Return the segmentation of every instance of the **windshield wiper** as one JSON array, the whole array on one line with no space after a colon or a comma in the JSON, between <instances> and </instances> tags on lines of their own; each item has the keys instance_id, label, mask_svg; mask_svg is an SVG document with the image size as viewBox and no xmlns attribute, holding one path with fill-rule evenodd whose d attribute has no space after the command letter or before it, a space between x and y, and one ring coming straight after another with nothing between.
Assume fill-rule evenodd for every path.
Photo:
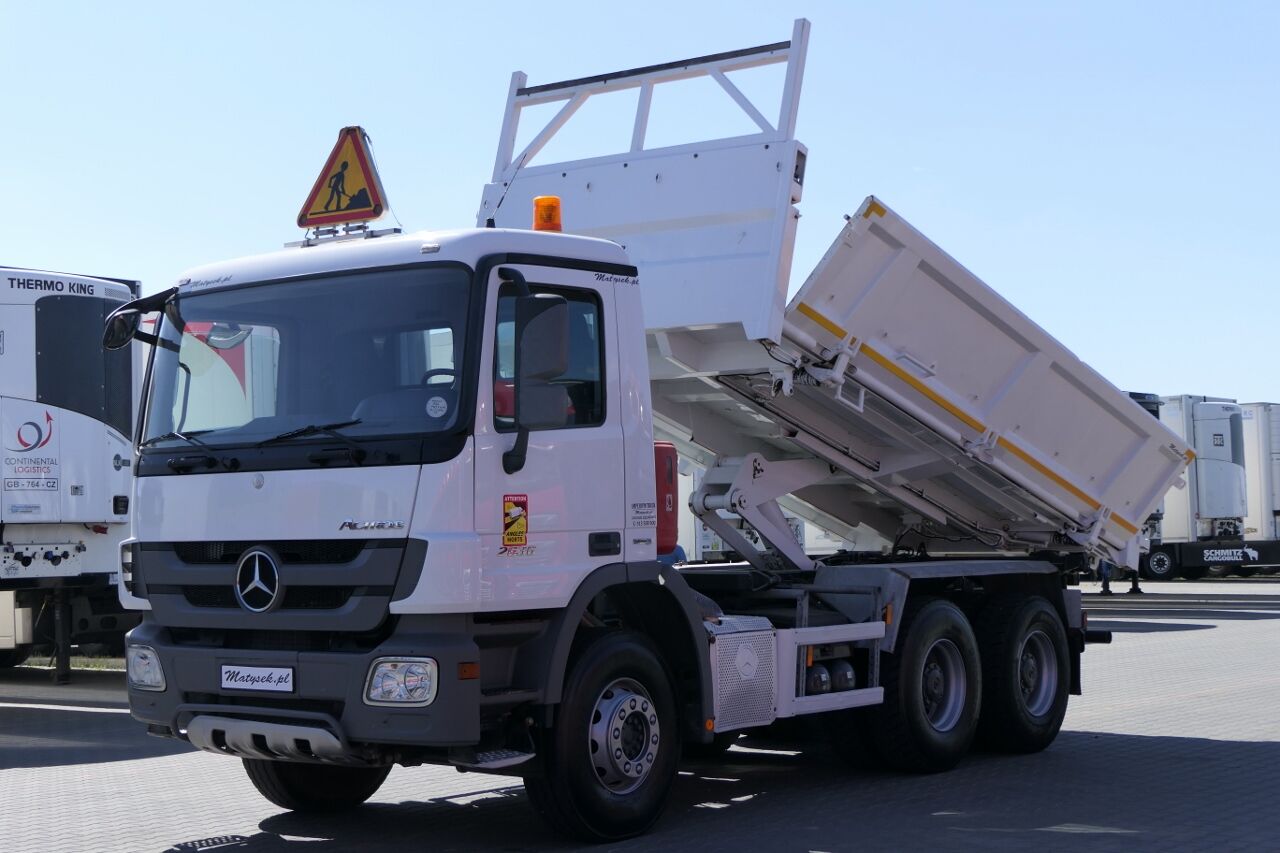
<instances>
[{"instance_id":1,"label":"windshield wiper","mask_svg":"<svg viewBox=\"0 0 1280 853\"><path fill-rule=\"evenodd\" d=\"M188 432L172 431L168 433L148 439L140 443L139 447L146 447L164 441L174 439L180 439L190 444L207 449L210 449L207 444L195 438L194 436L207 433L213 431L210 429L204 429Z\"/></svg>"},{"instance_id":2,"label":"windshield wiper","mask_svg":"<svg viewBox=\"0 0 1280 853\"><path fill-rule=\"evenodd\" d=\"M363 420L358 418L350 420L320 425L312 424L288 431L259 442L256 447L261 447L278 442L303 437L321 434L334 438L343 443L348 450L350 459L358 465L365 458L366 452L360 444L350 437L339 432L339 429L360 424ZM312 461L323 461L317 458Z\"/></svg>"}]
</instances>

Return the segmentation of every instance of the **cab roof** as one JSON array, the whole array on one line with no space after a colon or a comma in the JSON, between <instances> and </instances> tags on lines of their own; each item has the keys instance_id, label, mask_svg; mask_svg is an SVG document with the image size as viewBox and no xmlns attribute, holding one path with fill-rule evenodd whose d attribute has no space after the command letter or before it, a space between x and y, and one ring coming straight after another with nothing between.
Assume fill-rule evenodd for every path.
<instances>
[{"instance_id":1,"label":"cab roof","mask_svg":"<svg viewBox=\"0 0 1280 853\"><path fill-rule=\"evenodd\" d=\"M219 289L257 281L269 281L384 267L433 262L458 262L473 268L485 257L499 253L537 255L630 266L631 262L621 247L611 241L568 234L517 229L463 229L444 231L421 231L409 234L341 240L309 246L296 247L202 265L185 271L177 283L182 293Z\"/></svg>"}]
</instances>

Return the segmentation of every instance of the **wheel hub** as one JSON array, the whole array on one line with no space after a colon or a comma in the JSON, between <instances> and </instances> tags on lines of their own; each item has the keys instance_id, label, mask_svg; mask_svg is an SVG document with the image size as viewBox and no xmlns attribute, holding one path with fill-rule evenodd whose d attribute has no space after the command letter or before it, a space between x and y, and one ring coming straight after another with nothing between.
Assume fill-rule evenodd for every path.
<instances>
[{"instance_id":1,"label":"wheel hub","mask_svg":"<svg viewBox=\"0 0 1280 853\"><path fill-rule=\"evenodd\" d=\"M1022 702L1027 712L1034 717L1043 717L1051 710L1057 697L1058 685L1058 662L1052 642L1043 631L1036 630L1029 633L1023 641L1020 653L1018 678Z\"/></svg>"},{"instance_id":2,"label":"wheel hub","mask_svg":"<svg viewBox=\"0 0 1280 853\"><path fill-rule=\"evenodd\" d=\"M588 733L588 746L598 781L610 792L622 794L635 790L641 784L657 758L661 744L660 727L652 699L643 686L632 679L618 679L607 686L601 693L594 706Z\"/></svg>"},{"instance_id":3,"label":"wheel hub","mask_svg":"<svg viewBox=\"0 0 1280 853\"><path fill-rule=\"evenodd\" d=\"M950 639L938 639L927 651L921 677L921 694L926 718L936 731L947 732L955 727L963 713L967 696L967 685L965 665L958 647Z\"/></svg>"}]
</instances>

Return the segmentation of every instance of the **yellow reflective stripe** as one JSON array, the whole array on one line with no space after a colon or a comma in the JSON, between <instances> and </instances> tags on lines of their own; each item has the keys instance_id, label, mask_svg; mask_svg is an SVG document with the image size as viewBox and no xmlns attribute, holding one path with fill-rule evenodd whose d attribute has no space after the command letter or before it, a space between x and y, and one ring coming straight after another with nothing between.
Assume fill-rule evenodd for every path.
<instances>
[{"instance_id":1,"label":"yellow reflective stripe","mask_svg":"<svg viewBox=\"0 0 1280 853\"><path fill-rule=\"evenodd\" d=\"M871 200L863 214L863 219L869 219L872 215L876 215L882 217L887 213L886 208L876 200Z\"/></svg>"},{"instance_id":2,"label":"yellow reflective stripe","mask_svg":"<svg viewBox=\"0 0 1280 853\"><path fill-rule=\"evenodd\" d=\"M970 416L915 377L883 355L864 343L860 351L866 354L874 361L908 384L930 400L966 425L980 433L985 432L985 426Z\"/></svg>"},{"instance_id":3,"label":"yellow reflective stripe","mask_svg":"<svg viewBox=\"0 0 1280 853\"><path fill-rule=\"evenodd\" d=\"M1099 509L1101 504L1026 452L1001 436L998 440L998 445L1009 451L1030 466L1084 502L1092 509Z\"/></svg>"},{"instance_id":4,"label":"yellow reflective stripe","mask_svg":"<svg viewBox=\"0 0 1280 853\"><path fill-rule=\"evenodd\" d=\"M1113 521L1119 526L1134 534L1138 533L1138 528L1134 525L1113 512L1109 519Z\"/></svg>"},{"instance_id":5,"label":"yellow reflective stripe","mask_svg":"<svg viewBox=\"0 0 1280 853\"><path fill-rule=\"evenodd\" d=\"M799 312L824 329L838 338L843 339L848 336L848 332L816 310L805 303L801 302L797 308Z\"/></svg>"},{"instance_id":6,"label":"yellow reflective stripe","mask_svg":"<svg viewBox=\"0 0 1280 853\"><path fill-rule=\"evenodd\" d=\"M1196 457L1195 451L1189 449L1184 453L1187 463L1190 464Z\"/></svg>"}]
</instances>

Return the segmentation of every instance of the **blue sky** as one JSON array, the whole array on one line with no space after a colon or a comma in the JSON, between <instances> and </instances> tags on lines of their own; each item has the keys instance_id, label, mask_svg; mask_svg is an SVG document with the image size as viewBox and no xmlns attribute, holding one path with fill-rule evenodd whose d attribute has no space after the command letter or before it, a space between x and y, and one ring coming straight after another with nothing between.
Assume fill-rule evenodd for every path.
<instances>
[{"instance_id":1,"label":"blue sky","mask_svg":"<svg viewBox=\"0 0 1280 853\"><path fill-rule=\"evenodd\" d=\"M148 290L166 286L190 265L272 249L301 235L293 221L341 126L360 123L370 134L391 205L406 229L470 226L490 174L510 72L523 69L535 84L787 39L796 16L813 22L797 135L810 150L793 284L798 285L862 199L873 192L1115 383L1130 389L1280 401L1274 340L1280 305L1280 4L1258 3L705 3L401 3L37 4L0 0L0 29L7 45L4 131L0 135L0 263L140 278ZM719 113L693 113L677 100L654 128L679 136L699 116L714 126Z\"/></svg>"}]
</instances>

